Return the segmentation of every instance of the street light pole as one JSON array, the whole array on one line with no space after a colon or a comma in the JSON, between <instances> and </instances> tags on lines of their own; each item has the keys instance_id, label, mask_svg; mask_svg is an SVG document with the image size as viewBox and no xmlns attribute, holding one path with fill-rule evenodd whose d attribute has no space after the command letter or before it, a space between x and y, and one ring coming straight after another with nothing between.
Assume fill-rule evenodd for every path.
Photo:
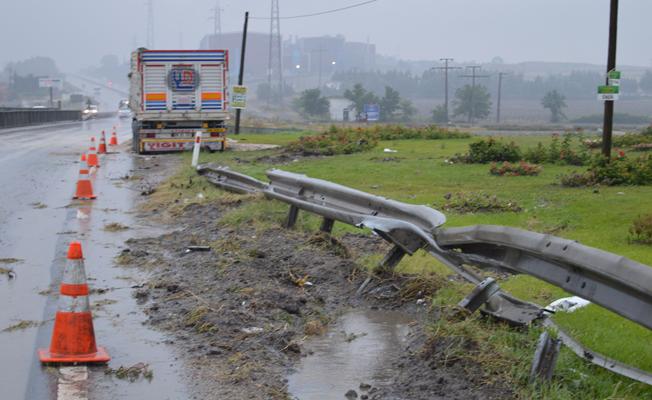
<instances>
[{"instance_id":1,"label":"street light pole","mask_svg":"<svg viewBox=\"0 0 652 400\"><path fill-rule=\"evenodd\" d=\"M606 83L609 84L609 71L615 70L616 66L617 29L618 17L618 0L611 0L610 5L609 43L608 48L607 74ZM612 100L606 100L604 106L604 117L602 141L602 153L605 157L610 158L611 154L613 125L614 101Z\"/></svg>"}]
</instances>

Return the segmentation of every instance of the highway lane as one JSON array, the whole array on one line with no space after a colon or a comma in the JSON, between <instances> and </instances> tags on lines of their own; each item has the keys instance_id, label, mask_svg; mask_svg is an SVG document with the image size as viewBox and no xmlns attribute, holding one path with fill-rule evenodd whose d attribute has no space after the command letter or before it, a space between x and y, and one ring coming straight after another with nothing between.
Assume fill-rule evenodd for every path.
<instances>
[{"instance_id":1,"label":"highway lane","mask_svg":"<svg viewBox=\"0 0 652 400\"><path fill-rule=\"evenodd\" d=\"M109 367L129 366L141 362L148 363L154 371L154 380L129 383L104 374L102 367L90 368L88 389L91 399L133 398L146 399L184 398L185 388L174 360L173 350L164 344L165 338L142 325L146 318L131 296L131 286L144 280L142 273L113 267L113 260L128 237L156 234L155 228L137 225L130 212L138 194L124 185L121 177L129 174L138 158L129 153L127 141L130 137L130 126L114 118L54 126L0 131L0 259L6 259L0 266L13 269L17 276L13 279L0 274L0 352L4 358L0 376L1 397L9 399L56 399L57 370L42 367L36 358L36 348L49 346L53 318L56 311L58 286L68 244L72 240L82 241L90 287L107 291L91 295L97 340L113 357ZM118 126L120 146L119 152L101 157L102 165L94 177L94 188L99 198L95 201L71 201L78 175L80 153L88 149L89 137L104 130L109 134L113 124ZM102 229L108 222L119 222L132 228L123 232L107 232ZM35 321L40 326L8 331L3 330L22 321ZM20 261L7 263L12 258Z\"/></svg>"}]
</instances>

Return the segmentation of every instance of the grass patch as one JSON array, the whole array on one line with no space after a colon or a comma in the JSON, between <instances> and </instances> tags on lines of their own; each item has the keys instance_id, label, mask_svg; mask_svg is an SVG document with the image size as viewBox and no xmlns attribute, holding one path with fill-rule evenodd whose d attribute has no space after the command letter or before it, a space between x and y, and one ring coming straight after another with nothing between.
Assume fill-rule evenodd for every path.
<instances>
[{"instance_id":1,"label":"grass patch","mask_svg":"<svg viewBox=\"0 0 652 400\"><path fill-rule=\"evenodd\" d=\"M112 222L112 223L105 224L103 229L108 232L116 232L125 230L129 229L129 227L117 222Z\"/></svg>"},{"instance_id":2,"label":"grass patch","mask_svg":"<svg viewBox=\"0 0 652 400\"><path fill-rule=\"evenodd\" d=\"M42 323L38 321L23 320L4 329L3 328L1 332L12 332L14 331L27 329L40 326Z\"/></svg>"}]
</instances>

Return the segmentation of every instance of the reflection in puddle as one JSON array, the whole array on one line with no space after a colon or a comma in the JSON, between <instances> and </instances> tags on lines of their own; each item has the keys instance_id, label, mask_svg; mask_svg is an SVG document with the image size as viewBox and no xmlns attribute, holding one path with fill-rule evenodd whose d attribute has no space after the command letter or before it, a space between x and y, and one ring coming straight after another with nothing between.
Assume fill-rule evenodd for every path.
<instances>
[{"instance_id":1,"label":"reflection in puddle","mask_svg":"<svg viewBox=\"0 0 652 400\"><path fill-rule=\"evenodd\" d=\"M289 376L288 389L291 396L296 399L304 400L321 399L343 399L346 392L351 389L358 391L361 383L370 383L375 386L388 382L395 372L391 370L390 360L402 352L409 329L408 325L413 319L400 312L372 310L354 310L343 315L325 335L309 339L305 344L306 351L312 353L301 360L296 372Z\"/></svg>"}]
</instances>

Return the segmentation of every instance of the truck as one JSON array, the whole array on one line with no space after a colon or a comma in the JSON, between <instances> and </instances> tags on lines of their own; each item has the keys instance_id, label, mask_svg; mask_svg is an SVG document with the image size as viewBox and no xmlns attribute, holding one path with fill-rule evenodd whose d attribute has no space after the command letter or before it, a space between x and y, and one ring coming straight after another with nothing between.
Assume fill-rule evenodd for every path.
<instances>
[{"instance_id":1,"label":"truck","mask_svg":"<svg viewBox=\"0 0 652 400\"><path fill-rule=\"evenodd\" d=\"M228 50L151 50L140 48L131 54L129 105L132 115L133 150L138 153L181 151L194 147L194 137L197 131L202 132L201 146L211 151L224 151L226 143L226 123L229 119L228 108Z\"/></svg>"}]
</instances>

